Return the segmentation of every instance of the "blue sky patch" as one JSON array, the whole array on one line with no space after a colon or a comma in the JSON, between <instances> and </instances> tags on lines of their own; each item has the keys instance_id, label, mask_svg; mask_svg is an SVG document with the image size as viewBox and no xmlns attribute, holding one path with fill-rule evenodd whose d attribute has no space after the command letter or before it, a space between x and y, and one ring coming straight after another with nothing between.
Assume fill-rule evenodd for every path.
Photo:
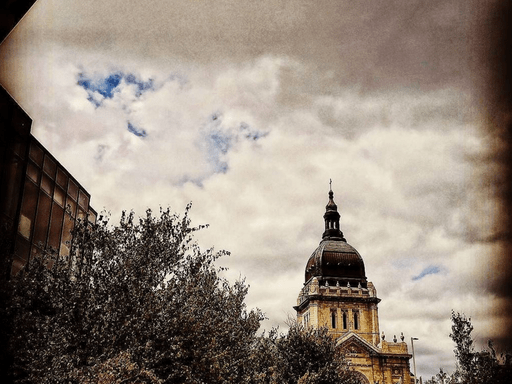
<instances>
[{"instance_id":1,"label":"blue sky patch","mask_svg":"<svg viewBox=\"0 0 512 384\"><path fill-rule=\"evenodd\" d=\"M210 143L214 146L216 150L220 151L222 154L226 154L230 148L233 137L227 134L225 134L221 132L214 132L209 135L209 139Z\"/></svg>"},{"instance_id":2,"label":"blue sky patch","mask_svg":"<svg viewBox=\"0 0 512 384\"><path fill-rule=\"evenodd\" d=\"M247 124L243 122L240 125L240 130L246 139L256 141L268 135L268 132L263 132L253 129Z\"/></svg>"},{"instance_id":3,"label":"blue sky patch","mask_svg":"<svg viewBox=\"0 0 512 384\"><path fill-rule=\"evenodd\" d=\"M245 140L256 141L266 136L269 132L263 132L253 128L246 123L242 122L239 126L233 127L226 127L223 123L223 116L221 112L214 112L209 117L204 127L204 139L206 143L206 157L208 161L213 168L213 173L225 173L229 170L229 166L225 156L234 147L241 141Z\"/></svg>"},{"instance_id":4,"label":"blue sky patch","mask_svg":"<svg viewBox=\"0 0 512 384\"><path fill-rule=\"evenodd\" d=\"M135 126L130 122L128 122L127 127L128 131L139 137L143 137L142 138L147 136L147 132L143 129Z\"/></svg>"},{"instance_id":5,"label":"blue sky patch","mask_svg":"<svg viewBox=\"0 0 512 384\"><path fill-rule=\"evenodd\" d=\"M226 155L231 147L234 137L228 133L218 130L209 133L206 138L207 142L207 156L208 160L213 167L215 173L226 173L228 169L228 165L226 161L222 160L223 155Z\"/></svg>"},{"instance_id":6,"label":"blue sky patch","mask_svg":"<svg viewBox=\"0 0 512 384\"><path fill-rule=\"evenodd\" d=\"M129 74L125 76L125 79L126 83L136 85L137 89L136 96L138 97L148 90L154 89L154 83L153 79L149 79L148 81L144 81L139 79L134 75L133 74Z\"/></svg>"},{"instance_id":7,"label":"blue sky patch","mask_svg":"<svg viewBox=\"0 0 512 384\"><path fill-rule=\"evenodd\" d=\"M116 88L120 83L122 79L122 74L118 73L113 73L104 78L94 79L88 77L83 73L79 73L77 83L79 85L85 89L90 92L97 92L105 98L112 98L114 94Z\"/></svg>"},{"instance_id":8,"label":"blue sky patch","mask_svg":"<svg viewBox=\"0 0 512 384\"><path fill-rule=\"evenodd\" d=\"M415 281L419 280L428 275L441 273L441 271L440 267L436 266L429 266L427 267L421 271L419 275L413 277L412 280Z\"/></svg>"},{"instance_id":9,"label":"blue sky patch","mask_svg":"<svg viewBox=\"0 0 512 384\"><path fill-rule=\"evenodd\" d=\"M110 73L104 76L90 76L84 72L80 72L77 76L77 84L86 90L88 94L88 99L96 108L100 106L104 100L113 98L114 94L120 91L119 86L124 79L125 84L136 85L135 97L139 97L145 92L156 89L153 78L145 81L135 75L130 73L116 72Z\"/></svg>"}]
</instances>

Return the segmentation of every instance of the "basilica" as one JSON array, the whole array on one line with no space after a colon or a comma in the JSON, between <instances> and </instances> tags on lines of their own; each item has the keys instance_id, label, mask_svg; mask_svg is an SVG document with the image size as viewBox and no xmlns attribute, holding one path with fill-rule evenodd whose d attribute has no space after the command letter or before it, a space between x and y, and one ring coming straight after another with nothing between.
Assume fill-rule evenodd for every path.
<instances>
[{"instance_id":1,"label":"basilica","mask_svg":"<svg viewBox=\"0 0 512 384\"><path fill-rule=\"evenodd\" d=\"M307 261L305 271L305 283L299 294L296 307L297 321L307 327L327 327L330 333L356 373L361 384L371 384L414 383L409 364L410 357L403 334L390 340L386 340L384 333L380 334L378 308L379 299L374 285L367 281L363 259L356 249L348 244L340 228L340 216L333 198L333 191L329 190L329 199L324 216L325 228L320 244Z\"/></svg>"}]
</instances>

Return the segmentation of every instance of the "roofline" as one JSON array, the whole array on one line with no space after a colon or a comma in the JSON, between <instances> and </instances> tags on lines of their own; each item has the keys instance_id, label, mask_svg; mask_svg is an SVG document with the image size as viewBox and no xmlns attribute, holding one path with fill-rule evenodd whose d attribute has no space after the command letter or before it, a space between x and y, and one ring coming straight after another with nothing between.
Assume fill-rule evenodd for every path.
<instances>
[{"instance_id":1,"label":"roofline","mask_svg":"<svg viewBox=\"0 0 512 384\"><path fill-rule=\"evenodd\" d=\"M308 284L312 281L313 278L317 278L319 280L342 280L359 281L368 283L369 282L366 276L362 278L358 277L348 277L332 276L312 275L308 281L307 281L303 284L304 286ZM359 289L357 288L359 287L355 286L350 288L354 289Z\"/></svg>"},{"instance_id":2,"label":"roofline","mask_svg":"<svg viewBox=\"0 0 512 384\"><path fill-rule=\"evenodd\" d=\"M356 338L360 342L381 357L396 358L404 358L411 359L413 354L405 354L401 353L399 354L386 352L382 352L378 347L370 343L364 339L356 333L350 330L348 333L340 337L336 341L336 346L339 347L343 344L348 341L352 338Z\"/></svg>"},{"instance_id":3,"label":"roofline","mask_svg":"<svg viewBox=\"0 0 512 384\"><path fill-rule=\"evenodd\" d=\"M323 301L346 302L354 302L375 303L377 304L382 300L376 297L357 297L345 296L341 297L337 296L327 296L317 294L313 295L308 295L300 305L292 307L298 312L301 311L313 300Z\"/></svg>"},{"instance_id":4,"label":"roofline","mask_svg":"<svg viewBox=\"0 0 512 384\"><path fill-rule=\"evenodd\" d=\"M340 346L351 339L351 338L355 338L364 345L368 347L370 349L375 353L380 354L382 354L379 349L379 348L372 344L367 341L360 336L356 333L352 331L350 331L344 335L340 337L336 340L336 346Z\"/></svg>"}]
</instances>

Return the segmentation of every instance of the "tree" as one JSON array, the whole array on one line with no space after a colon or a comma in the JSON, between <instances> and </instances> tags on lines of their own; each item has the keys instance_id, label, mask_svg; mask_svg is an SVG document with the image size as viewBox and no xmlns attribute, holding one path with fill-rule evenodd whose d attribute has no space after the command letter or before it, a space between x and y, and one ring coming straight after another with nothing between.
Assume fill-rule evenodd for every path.
<instances>
[{"instance_id":1,"label":"tree","mask_svg":"<svg viewBox=\"0 0 512 384\"><path fill-rule=\"evenodd\" d=\"M0 223L0 382L7 383L9 380L8 370L12 363L12 356L9 352L9 342L12 331L12 322L8 315L8 308L11 296L11 290L8 281L12 264L12 255L10 252L12 245L11 227L3 223Z\"/></svg>"},{"instance_id":2,"label":"tree","mask_svg":"<svg viewBox=\"0 0 512 384\"><path fill-rule=\"evenodd\" d=\"M456 383L455 379L453 375L450 375L441 368L440 369L439 373L438 373L430 379L426 381L426 384L454 384Z\"/></svg>"},{"instance_id":3,"label":"tree","mask_svg":"<svg viewBox=\"0 0 512 384\"><path fill-rule=\"evenodd\" d=\"M268 336L259 339L254 349L253 360L254 380L249 382L254 383L327 384L349 384L357 382L335 341L328 333L326 328L317 329L306 328L294 322L289 324L289 329L287 333L278 336L277 330L273 329Z\"/></svg>"},{"instance_id":4,"label":"tree","mask_svg":"<svg viewBox=\"0 0 512 384\"><path fill-rule=\"evenodd\" d=\"M492 341L488 341L488 350L484 349L480 351L475 351L474 342L471 336L473 329L471 319L462 314L452 311L452 331L450 335L456 346L454 350L456 361L456 370L451 376L442 370L434 377L427 381L427 384L449 384L453 383L476 384L492 383L497 384L503 384L512 382L512 362L508 355L498 357Z\"/></svg>"},{"instance_id":5,"label":"tree","mask_svg":"<svg viewBox=\"0 0 512 384\"><path fill-rule=\"evenodd\" d=\"M214 261L228 252L201 251L193 239L193 233L204 226L191 228L188 205L183 218L162 209L158 218L149 210L145 218L136 220L133 214L123 214L119 226L113 227L102 216L92 228L83 222L74 229L70 257L59 257L50 252L32 259L24 271L10 281L11 298L6 314L13 326L9 347L14 359L10 372L16 382L60 383L74 382L93 383L97 374L129 360L137 377L144 373L146 382L151 382L153 375L164 383L200 383L241 382L247 375L245 361L253 347L256 333L263 317L259 310L247 310L244 301L248 288L243 280L231 284L220 276Z\"/></svg>"},{"instance_id":6,"label":"tree","mask_svg":"<svg viewBox=\"0 0 512 384\"><path fill-rule=\"evenodd\" d=\"M256 336L263 314L257 309L248 311L244 301L249 288L242 279L232 284L218 274L222 269L215 266L217 260L228 252L202 251L193 240L193 233L205 226L191 227L188 206L182 218L163 209L157 218L149 210L144 218L136 220L134 214L123 214L119 226L110 226L108 218L100 217L95 225L79 222L74 231L69 257L58 257L54 251L33 258L23 271L5 284L3 291L7 304L3 307L2 318L8 331L10 375L16 383L71 383L84 384L159 383L289 383L314 384L331 383L350 384L352 377L348 366L326 329L314 330L291 324L287 334L280 334L274 329L267 335Z\"/></svg>"},{"instance_id":7,"label":"tree","mask_svg":"<svg viewBox=\"0 0 512 384\"><path fill-rule=\"evenodd\" d=\"M126 352L121 352L117 357L110 359L103 363L96 365L86 373L82 371L77 371L73 374L80 384L115 384L138 383L161 384L162 380L158 379L154 373L143 368L140 368L138 364L134 362L130 353Z\"/></svg>"},{"instance_id":8,"label":"tree","mask_svg":"<svg viewBox=\"0 0 512 384\"><path fill-rule=\"evenodd\" d=\"M475 351L474 344L471 334L473 330L471 319L462 314L458 313L452 312L452 332L450 336L457 346L454 351L457 363L457 368L454 374L455 381L471 384L488 383L488 382L497 383L501 383L507 377L506 367L501 364L491 341L487 342L489 350ZM507 376L510 378L510 371ZM504 382L509 383L509 379Z\"/></svg>"},{"instance_id":9,"label":"tree","mask_svg":"<svg viewBox=\"0 0 512 384\"><path fill-rule=\"evenodd\" d=\"M349 369L340 350L337 346L325 327L318 329L308 328L304 329L300 324L295 324L290 326L289 332L278 341L277 346L283 369L283 383L316 383L320 384L339 383L349 383L353 379L350 374Z\"/></svg>"}]
</instances>

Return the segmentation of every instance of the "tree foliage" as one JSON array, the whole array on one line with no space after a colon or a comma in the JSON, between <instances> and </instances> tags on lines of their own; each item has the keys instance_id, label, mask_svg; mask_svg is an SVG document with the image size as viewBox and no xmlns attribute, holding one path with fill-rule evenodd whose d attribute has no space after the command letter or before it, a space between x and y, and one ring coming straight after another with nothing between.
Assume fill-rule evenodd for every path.
<instances>
[{"instance_id":1,"label":"tree foliage","mask_svg":"<svg viewBox=\"0 0 512 384\"><path fill-rule=\"evenodd\" d=\"M82 371L75 371L73 376L81 384L112 384L135 383L162 384L162 381L152 372L140 367L133 359L129 352L122 352L116 357L108 360L91 368L85 373Z\"/></svg>"},{"instance_id":2,"label":"tree foliage","mask_svg":"<svg viewBox=\"0 0 512 384\"><path fill-rule=\"evenodd\" d=\"M445 372L441 369L439 373L426 382L426 384L450 384L454 383L475 384L482 384L486 383L503 384L512 382L512 362L509 355L502 356L498 356L491 340L488 343L488 349L484 349L480 351L475 350L474 342L471 336L473 330L473 326L470 319L463 314L452 312L452 331L450 335L456 346L454 350L456 361L456 369L454 373L450 375Z\"/></svg>"},{"instance_id":3,"label":"tree foliage","mask_svg":"<svg viewBox=\"0 0 512 384\"><path fill-rule=\"evenodd\" d=\"M340 350L333 341L332 337L328 333L327 328L314 329L310 328L304 329L301 325L295 324L290 326L289 332L278 341L277 346L279 361L283 371L282 383L338 384L345 384L354 382L354 378L350 373L348 366Z\"/></svg>"},{"instance_id":4,"label":"tree foliage","mask_svg":"<svg viewBox=\"0 0 512 384\"><path fill-rule=\"evenodd\" d=\"M442 367L439 372L440 373L438 373L430 379L426 381L426 384L455 384L456 382L453 374L451 375L444 371Z\"/></svg>"},{"instance_id":5,"label":"tree foliage","mask_svg":"<svg viewBox=\"0 0 512 384\"><path fill-rule=\"evenodd\" d=\"M96 365L129 353L134 363L154 373L165 382L233 382L243 375L243 363L262 319L260 310L247 311L244 302L248 287L242 280L232 284L220 277L213 262L227 252L201 251L192 238L193 232L201 228L191 228L187 208L184 218L163 210L157 218L148 210L146 217L136 220L133 214L124 214L119 226L111 227L103 217L92 229L83 224L75 230L71 250L72 258L56 258L52 253L33 258L25 271L13 280L13 297L9 314L14 320L14 335L11 339L11 349L14 355L13 375L18 382L67 382L74 379L77 370L92 377Z\"/></svg>"},{"instance_id":6,"label":"tree foliage","mask_svg":"<svg viewBox=\"0 0 512 384\"><path fill-rule=\"evenodd\" d=\"M348 373L348 369L325 330L315 331L293 326L285 336L273 331L267 336L256 336L263 316L258 309L248 311L244 302L249 287L242 280L231 283L221 276L216 260L228 252L202 251L193 240L193 233L203 227L191 227L188 207L182 217L163 209L157 217L149 210L144 218L136 219L134 214L123 214L118 226L111 226L106 218L100 217L96 225L81 223L75 228L69 257L58 257L52 251L33 258L21 273L10 280L4 290L9 298L2 314L9 327L10 374L15 383L78 383L83 384L152 383L347 383L342 380Z\"/></svg>"},{"instance_id":7,"label":"tree foliage","mask_svg":"<svg viewBox=\"0 0 512 384\"><path fill-rule=\"evenodd\" d=\"M352 372L332 337L328 333L327 328L316 329L310 328L305 328L301 325L290 322L288 333L279 335L276 329L272 330L267 337L258 338L252 357L252 366L255 373L250 383L331 384L350 384L356 382Z\"/></svg>"}]
</instances>

